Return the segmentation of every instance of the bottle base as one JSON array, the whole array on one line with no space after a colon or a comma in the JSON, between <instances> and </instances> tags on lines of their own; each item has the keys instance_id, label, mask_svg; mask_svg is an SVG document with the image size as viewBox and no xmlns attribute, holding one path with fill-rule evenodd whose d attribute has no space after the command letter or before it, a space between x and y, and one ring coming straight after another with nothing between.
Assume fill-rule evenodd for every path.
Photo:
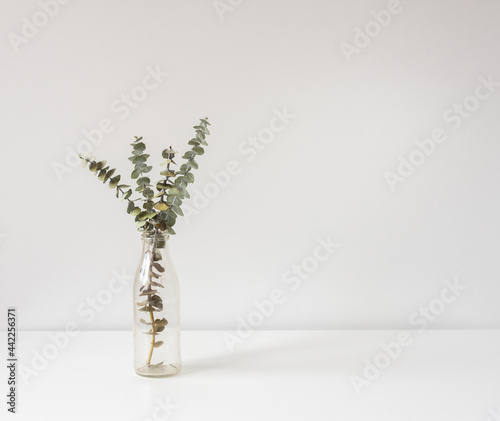
<instances>
[{"instance_id":1,"label":"bottle base","mask_svg":"<svg viewBox=\"0 0 500 421\"><path fill-rule=\"evenodd\" d=\"M157 366L145 366L135 369L136 374L145 377L167 377L175 375L180 372L180 367L170 364L164 364Z\"/></svg>"}]
</instances>

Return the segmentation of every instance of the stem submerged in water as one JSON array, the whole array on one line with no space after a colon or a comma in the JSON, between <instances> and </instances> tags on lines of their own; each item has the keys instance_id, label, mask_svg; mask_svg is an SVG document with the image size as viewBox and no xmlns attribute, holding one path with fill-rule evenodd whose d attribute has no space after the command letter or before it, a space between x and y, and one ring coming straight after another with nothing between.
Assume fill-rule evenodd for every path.
<instances>
[{"instance_id":1,"label":"stem submerged in water","mask_svg":"<svg viewBox=\"0 0 500 421\"><path fill-rule=\"evenodd\" d=\"M154 318L153 311L151 311L149 312L152 325L152 332L153 330L152 336L152 340L150 349L148 357L146 363L146 365L150 365L154 347L155 346L156 332L154 324Z\"/></svg>"},{"instance_id":2,"label":"stem submerged in water","mask_svg":"<svg viewBox=\"0 0 500 421\"><path fill-rule=\"evenodd\" d=\"M162 273L164 269L159 263L155 261L160 259L156 257L158 245L158 227L155 227L155 230L149 258L149 264L147 269L148 273L148 282L143 286L144 290L143 293L148 291L146 305L142 308L148 311L150 318L150 323L151 329L149 333L152 337L150 348L146 362L146 366L150 366L154 348L163 345L162 341L157 342L156 337L158 333L165 329L166 323L168 323L165 319L155 321L154 312L163 310L163 303L161 297L151 287L156 286L157 288L164 287L159 283L153 281L153 278L158 278L159 274L154 272L155 269ZM145 303L140 303L141 305Z\"/></svg>"}]
</instances>

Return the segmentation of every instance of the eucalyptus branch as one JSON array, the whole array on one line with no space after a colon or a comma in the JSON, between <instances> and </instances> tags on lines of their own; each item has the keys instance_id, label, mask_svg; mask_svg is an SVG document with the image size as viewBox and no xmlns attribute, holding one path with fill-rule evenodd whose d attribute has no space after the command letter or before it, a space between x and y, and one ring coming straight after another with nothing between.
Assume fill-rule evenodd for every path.
<instances>
[{"instance_id":1,"label":"eucalyptus branch","mask_svg":"<svg viewBox=\"0 0 500 421\"><path fill-rule=\"evenodd\" d=\"M154 203L151 199L154 195L154 192L151 188L150 179L144 175L151 171L152 167L148 166L146 162L150 155L144 153L146 146L142 141L142 137L136 137L134 142L130 145L133 146L132 155L129 159L134 165L134 169L131 175L131 179L136 179L137 186L136 191L141 193L143 202L142 207L144 210L138 212L134 209L136 216L137 227L140 228L144 227L145 230L149 230L153 228L153 224L148 224L148 220L154 217L156 214L153 209Z\"/></svg>"},{"instance_id":2,"label":"eucalyptus branch","mask_svg":"<svg viewBox=\"0 0 500 421\"><path fill-rule=\"evenodd\" d=\"M170 163L172 163L175 152L171 148L163 151L163 156L166 160L167 170L161 173L166 176L165 183L157 183L157 188L161 192L154 197L160 197L160 200L155 204L154 208L160 211L157 218L160 228L166 231L170 234L176 234L173 229L178 215L183 217L183 212L181 206L184 199L190 197L187 188L189 184L194 182L194 176L190 170L197 169L198 165L195 159L196 156L205 154L202 145L208 145L205 139L210 133L207 126L210 125L207 119L201 119L199 125L194 127L196 131L196 136L187 143L193 146L191 150L187 151L182 158L187 161L181 166L179 171L175 172L170 170Z\"/></svg>"},{"instance_id":3,"label":"eucalyptus branch","mask_svg":"<svg viewBox=\"0 0 500 421\"><path fill-rule=\"evenodd\" d=\"M132 155L129 159L135 167L130 177L136 180L137 186L134 190L140 193L143 198L131 199L132 191L129 185L119 185L121 175L114 175L116 170L106 166L106 161L95 162L94 157L81 157L84 166L89 165L89 169L104 183L109 182L109 188L116 188L116 196L128 201L127 212L135 217L136 225L138 230L151 232L156 229L174 236L175 232L173 228L178 216L184 216L181 207L184 199L190 197L187 187L195 180L192 170L199 167L194 157L205 154L203 146L207 146L206 136L210 134L208 128L210 124L206 118L200 120L199 125L195 126L196 135L187 143L192 146L182 157L185 161L177 172L170 168L172 164L176 165L174 159L176 152L171 147L162 152L166 169L159 174L166 178L156 183L157 194L155 195L151 181L147 175L153 168L146 163L150 154L145 154L146 146L142 141L142 137L135 137L135 141L131 144L132 148ZM142 202L142 206L134 202ZM158 199L155 203L154 199Z\"/></svg>"},{"instance_id":4,"label":"eucalyptus branch","mask_svg":"<svg viewBox=\"0 0 500 421\"><path fill-rule=\"evenodd\" d=\"M131 206L134 207L134 201L139 199L130 199L132 192L129 185L120 185L119 182L122 176L118 175L112 177L117 169L109 169L109 166L106 166L107 161L101 161L97 162L93 157L87 157L80 155L84 167L89 166L89 170L99 177L97 178L105 184L109 181L109 188L116 189L116 197L119 198L121 194L121 200L128 200L128 210Z\"/></svg>"}]
</instances>

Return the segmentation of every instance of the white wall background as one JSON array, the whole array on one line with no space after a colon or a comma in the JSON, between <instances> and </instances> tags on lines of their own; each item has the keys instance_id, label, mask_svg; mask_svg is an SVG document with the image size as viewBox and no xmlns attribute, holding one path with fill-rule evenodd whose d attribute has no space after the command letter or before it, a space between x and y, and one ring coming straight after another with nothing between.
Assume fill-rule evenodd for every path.
<instances>
[{"instance_id":1,"label":"white wall background","mask_svg":"<svg viewBox=\"0 0 500 421\"><path fill-rule=\"evenodd\" d=\"M15 53L8 33L20 34L24 24L42 9L36 1L0 0L1 179L0 242L1 307L17 305L21 329L63 329L67 322L76 321L82 329L129 329L131 325L131 285L116 295L89 322L81 311L106 288L115 271L132 274L139 259L140 239L124 206L86 170L78 167L58 180L52 166L55 161L64 164L68 147L77 149L84 138L83 131L96 128L102 118L110 118L114 128L94 150L96 157L106 159L124 175L130 175L129 147L134 135L143 135L157 165L160 151L170 145L184 151L199 117L209 116L213 125L207 153L201 158L195 186L202 191L212 179L210 173L222 171L230 160L238 161L242 171L199 214L178 223L171 247L182 285L182 317L184 329L231 329L254 310L253 301L266 299L274 288L281 288L287 299L260 328L308 329L408 328L410 315L441 295L445 279L456 279L468 288L429 326L433 328L499 328L500 322L498 257L500 250L499 134L500 88L479 103L477 110L458 128L442 119L446 110L473 94L481 77L500 81L500 3L495 0L401 0L400 12L349 63L339 46L344 42L353 44L356 31L374 19L370 12L387 8L387 1L265 0L242 1L220 19L211 1L71 0ZM413 174L392 193L383 175L387 171L397 172L399 155L407 158L415 148L415 139L426 139L437 126L448 136ZM329 237L341 246L294 292L282 280L283 274L312 254L317 237ZM123 121L110 104L141 83L148 66L165 68L170 75ZM297 117L250 161L238 150L241 144L268 126L274 109L285 109Z\"/></svg>"}]
</instances>

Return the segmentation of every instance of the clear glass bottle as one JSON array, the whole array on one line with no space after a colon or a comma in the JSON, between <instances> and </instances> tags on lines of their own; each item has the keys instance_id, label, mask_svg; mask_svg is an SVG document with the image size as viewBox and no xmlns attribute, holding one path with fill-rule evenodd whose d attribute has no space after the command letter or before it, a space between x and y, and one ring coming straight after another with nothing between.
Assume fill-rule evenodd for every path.
<instances>
[{"instance_id":1,"label":"clear glass bottle","mask_svg":"<svg viewBox=\"0 0 500 421\"><path fill-rule=\"evenodd\" d=\"M134 281L134 362L135 370L138 375L150 377L163 377L177 374L181 369L180 348L180 329L179 284L177 275L170 256L168 240L169 236L157 231L152 232L144 232L142 236L143 248L141 259Z\"/></svg>"}]
</instances>

